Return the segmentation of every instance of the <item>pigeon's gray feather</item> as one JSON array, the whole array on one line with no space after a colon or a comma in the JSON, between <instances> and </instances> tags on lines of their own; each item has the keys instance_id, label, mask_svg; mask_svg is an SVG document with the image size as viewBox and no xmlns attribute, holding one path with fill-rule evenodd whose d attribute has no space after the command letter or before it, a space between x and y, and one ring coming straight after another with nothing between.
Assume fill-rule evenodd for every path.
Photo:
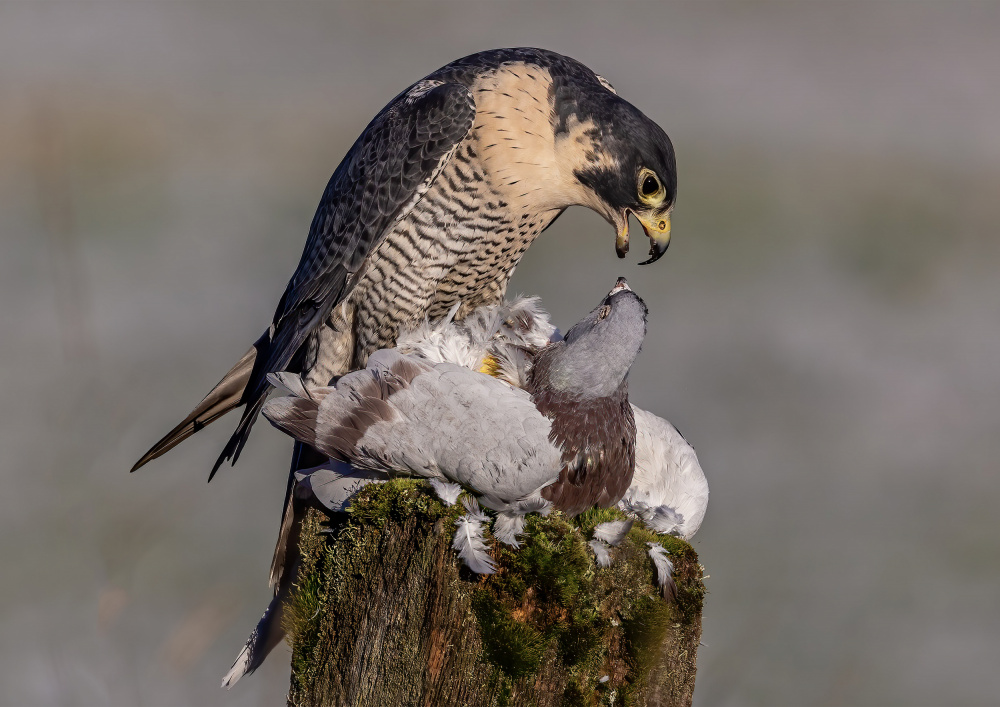
<instances>
[{"instance_id":1,"label":"pigeon's gray feather","mask_svg":"<svg viewBox=\"0 0 1000 707\"><path fill-rule=\"evenodd\" d=\"M602 541L597 539L593 539L588 543L595 555L596 562L599 567L605 568L610 567L612 560L608 546Z\"/></svg>"},{"instance_id":2,"label":"pigeon's gray feather","mask_svg":"<svg viewBox=\"0 0 1000 707\"><path fill-rule=\"evenodd\" d=\"M668 552L658 543L647 542L649 548L648 553L654 564L657 574L657 581L660 586L664 598L670 601L676 598L677 589L673 574L674 569L672 561L668 558Z\"/></svg>"},{"instance_id":3,"label":"pigeon's gray feather","mask_svg":"<svg viewBox=\"0 0 1000 707\"><path fill-rule=\"evenodd\" d=\"M482 529L489 519L480 509L474 498L465 498L463 502L468 512L456 521L456 532L452 545L453 549L457 551L460 558L470 569L478 574L493 574L496 570L496 564L489 555Z\"/></svg>"},{"instance_id":4,"label":"pigeon's gray feather","mask_svg":"<svg viewBox=\"0 0 1000 707\"><path fill-rule=\"evenodd\" d=\"M295 472L294 478L304 493L308 493L330 511L339 512L347 510L351 501L358 492L366 486L373 483L383 483L390 479L388 475L363 469L357 469L343 462L329 460L326 464L310 469Z\"/></svg>"},{"instance_id":5,"label":"pigeon's gray feather","mask_svg":"<svg viewBox=\"0 0 1000 707\"><path fill-rule=\"evenodd\" d=\"M437 478L432 478L428 481L438 497L448 506L455 505L463 489L460 485L442 480Z\"/></svg>"},{"instance_id":6,"label":"pigeon's gray feather","mask_svg":"<svg viewBox=\"0 0 1000 707\"><path fill-rule=\"evenodd\" d=\"M270 400L263 412L272 423L335 459L349 460L355 468L447 480L479 493L488 494L508 503L527 498L556 479L560 465L560 450L547 439L551 422L538 412L527 393L495 379L452 364L432 364L386 349L371 356L368 368L342 377L335 387L312 390L309 398L292 396Z\"/></svg>"},{"instance_id":7,"label":"pigeon's gray feather","mask_svg":"<svg viewBox=\"0 0 1000 707\"><path fill-rule=\"evenodd\" d=\"M612 546L617 546L627 535L634 523L630 520L623 521L611 521L598 524L594 529L593 534L593 538L604 542Z\"/></svg>"},{"instance_id":8,"label":"pigeon's gray feather","mask_svg":"<svg viewBox=\"0 0 1000 707\"><path fill-rule=\"evenodd\" d=\"M499 513L493 525L493 534L496 539L516 549L520 547L520 543L518 537L524 530L525 517L524 514L508 512Z\"/></svg>"}]
</instances>

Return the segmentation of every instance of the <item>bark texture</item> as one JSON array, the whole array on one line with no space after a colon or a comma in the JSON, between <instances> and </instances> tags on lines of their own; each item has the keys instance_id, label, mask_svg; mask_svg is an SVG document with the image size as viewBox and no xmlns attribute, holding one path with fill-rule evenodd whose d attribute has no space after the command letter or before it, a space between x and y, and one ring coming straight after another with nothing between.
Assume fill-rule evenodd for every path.
<instances>
[{"instance_id":1,"label":"bark texture","mask_svg":"<svg viewBox=\"0 0 1000 707\"><path fill-rule=\"evenodd\" d=\"M480 578L463 567L450 546L461 507L444 508L421 482L399 480L365 489L348 513L332 519L310 510L301 535L302 564L286 620L293 651L289 705L334 707L433 706L690 705L694 687L704 588L698 556L686 542L636 527L613 553L612 567L599 569L586 543L595 524L624 517L616 510L595 510L571 520L559 514L529 518L519 550L494 544L498 574ZM678 590L676 603L664 601L655 582L655 568L646 553L648 542L659 542L671 553Z\"/></svg>"}]
</instances>

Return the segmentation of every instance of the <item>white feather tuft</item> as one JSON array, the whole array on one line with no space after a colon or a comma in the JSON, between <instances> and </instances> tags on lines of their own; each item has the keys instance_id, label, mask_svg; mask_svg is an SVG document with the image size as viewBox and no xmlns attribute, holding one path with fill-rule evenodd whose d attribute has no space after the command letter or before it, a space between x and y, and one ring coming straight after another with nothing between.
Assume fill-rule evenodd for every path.
<instances>
[{"instance_id":1,"label":"white feather tuft","mask_svg":"<svg viewBox=\"0 0 1000 707\"><path fill-rule=\"evenodd\" d=\"M468 496L462 499L462 505L466 510L468 516L474 520L485 523L489 521L489 517L482 511L476 498L472 496Z\"/></svg>"},{"instance_id":2,"label":"white feather tuft","mask_svg":"<svg viewBox=\"0 0 1000 707\"><path fill-rule=\"evenodd\" d=\"M612 559L607 545L601 540L594 539L589 542L589 544L596 557L596 561L597 565L603 568L610 567Z\"/></svg>"},{"instance_id":3,"label":"white feather tuft","mask_svg":"<svg viewBox=\"0 0 1000 707\"><path fill-rule=\"evenodd\" d=\"M674 565L667 555L669 554L660 544L650 542L646 544L649 546L648 554L655 566L657 573L657 580L663 594L664 598L671 599L676 598L676 585L673 578Z\"/></svg>"},{"instance_id":4,"label":"white feather tuft","mask_svg":"<svg viewBox=\"0 0 1000 707\"><path fill-rule=\"evenodd\" d=\"M612 546L616 546L623 540L630 530L633 524L630 519L625 521L613 521L602 523L596 526L593 532L593 538L604 542Z\"/></svg>"},{"instance_id":5,"label":"white feather tuft","mask_svg":"<svg viewBox=\"0 0 1000 707\"><path fill-rule=\"evenodd\" d=\"M429 481L432 488L440 500L448 506L454 505L458 502L458 498L463 489L460 485L435 478L430 478Z\"/></svg>"},{"instance_id":6,"label":"white feather tuft","mask_svg":"<svg viewBox=\"0 0 1000 707\"><path fill-rule=\"evenodd\" d=\"M474 572L478 574L492 574L496 571L495 563L489 555L482 532L484 515L477 516L471 513L460 517L456 522L456 533L451 547L457 551L463 562Z\"/></svg>"},{"instance_id":7,"label":"white feather tuft","mask_svg":"<svg viewBox=\"0 0 1000 707\"><path fill-rule=\"evenodd\" d=\"M493 530L494 537L499 541L515 548L520 548L520 543L517 536L524 530L525 518L523 514L508 512L501 512L494 521Z\"/></svg>"},{"instance_id":8,"label":"white feather tuft","mask_svg":"<svg viewBox=\"0 0 1000 707\"><path fill-rule=\"evenodd\" d=\"M650 529L657 533L673 535L680 537L684 523L684 516L673 508L667 505L662 505L651 508L647 508L641 515L644 522Z\"/></svg>"}]
</instances>

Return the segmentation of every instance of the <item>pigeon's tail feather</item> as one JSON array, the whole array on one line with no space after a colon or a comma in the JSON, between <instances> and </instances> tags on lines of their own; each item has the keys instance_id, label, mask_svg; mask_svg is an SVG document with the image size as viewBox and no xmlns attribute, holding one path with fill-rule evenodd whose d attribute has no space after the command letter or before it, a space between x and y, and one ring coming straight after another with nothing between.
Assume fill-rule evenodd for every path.
<instances>
[{"instance_id":1,"label":"pigeon's tail feather","mask_svg":"<svg viewBox=\"0 0 1000 707\"><path fill-rule=\"evenodd\" d=\"M284 611L284 603L288 595L288 591L281 591L274 596L237 658L231 669L223 678L221 686L229 689L243 676L254 672L263 662L272 649L284 638L285 632L282 626L282 619Z\"/></svg>"},{"instance_id":2,"label":"pigeon's tail feather","mask_svg":"<svg viewBox=\"0 0 1000 707\"><path fill-rule=\"evenodd\" d=\"M130 471L135 471L150 461L159 457L204 427L238 406L244 401L243 396L252 371L257 353L256 345L245 354L184 420L169 432L142 456Z\"/></svg>"}]
</instances>

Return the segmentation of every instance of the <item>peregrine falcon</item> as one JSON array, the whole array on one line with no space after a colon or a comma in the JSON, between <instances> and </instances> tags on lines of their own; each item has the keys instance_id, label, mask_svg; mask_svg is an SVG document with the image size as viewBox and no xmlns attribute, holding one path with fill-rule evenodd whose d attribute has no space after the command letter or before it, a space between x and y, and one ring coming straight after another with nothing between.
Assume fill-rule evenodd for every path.
<instances>
[{"instance_id":1,"label":"peregrine falcon","mask_svg":"<svg viewBox=\"0 0 1000 707\"><path fill-rule=\"evenodd\" d=\"M132 468L137 469L234 408L245 406L240 423L214 466L212 476L226 459L235 463L271 387L266 374L278 371L299 372L307 385L326 385L332 378L365 365L370 353L393 345L400 331L443 316L456 306L459 319L481 305L500 302L519 259L535 238L567 207L580 204L597 212L614 226L616 253L624 258L629 245L628 218L631 213L639 220L651 242L649 263L656 261L667 249L676 188L675 156L670 140L660 127L620 96L605 79L573 59L546 50L521 48L484 51L450 63L404 90L371 121L331 177L312 222L302 257L280 300L269 328L185 420L154 445Z\"/></svg>"}]
</instances>

